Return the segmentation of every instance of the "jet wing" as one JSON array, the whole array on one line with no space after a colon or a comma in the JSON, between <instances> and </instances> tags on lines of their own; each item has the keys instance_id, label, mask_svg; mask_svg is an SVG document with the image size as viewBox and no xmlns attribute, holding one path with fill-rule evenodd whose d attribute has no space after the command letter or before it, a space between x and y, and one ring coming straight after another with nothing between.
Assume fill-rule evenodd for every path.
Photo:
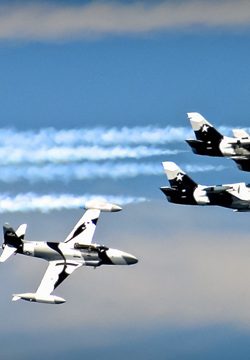
<instances>
[{"instance_id":1,"label":"jet wing","mask_svg":"<svg viewBox=\"0 0 250 360\"><path fill-rule=\"evenodd\" d=\"M101 211L110 212L117 212L123 209L119 206L111 203L95 200L90 200L85 205L86 211L84 214L67 237L64 242L72 246L75 246L75 244L85 245L89 245L91 244L96 227Z\"/></svg>"},{"instance_id":2,"label":"jet wing","mask_svg":"<svg viewBox=\"0 0 250 360\"><path fill-rule=\"evenodd\" d=\"M244 139L246 138L240 139L238 137L236 142L230 141L232 142L228 142L232 147L237 148L243 148L247 150L250 150L250 138Z\"/></svg>"},{"instance_id":3,"label":"jet wing","mask_svg":"<svg viewBox=\"0 0 250 360\"><path fill-rule=\"evenodd\" d=\"M62 260L58 261L50 261L49 265L39 286L36 293L37 295L48 296L71 274L82 265L82 263L75 261L65 261Z\"/></svg>"},{"instance_id":4,"label":"jet wing","mask_svg":"<svg viewBox=\"0 0 250 360\"><path fill-rule=\"evenodd\" d=\"M64 242L67 243L74 245L75 243L84 244L91 244L96 227L97 222L101 211L98 209L88 209L81 218L67 237Z\"/></svg>"},{"instance_id":5,"label":"jet wing","mask_svg":"<svg viewBox=\"0 0 250 360\"><path fill-rule=\"evenodd\" d=\"M235 137L241 139L248 139L248 141L250 137L249 135L245 130L241 129L234 129L232 130Z\"/></svg>"}]
</instances>

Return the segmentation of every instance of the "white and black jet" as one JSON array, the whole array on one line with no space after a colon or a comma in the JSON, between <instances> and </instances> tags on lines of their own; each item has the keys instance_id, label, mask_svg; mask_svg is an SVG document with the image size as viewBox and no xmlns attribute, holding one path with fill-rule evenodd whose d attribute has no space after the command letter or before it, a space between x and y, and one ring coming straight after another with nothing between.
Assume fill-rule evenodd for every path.
<instances>
[{"instance_id":1,"label":"white and black jet","mask_svg":"<svg viewBox=\"0 0 250 360\"><path fill-rule=\"evenodd\" d=\"M173 162L163 162L164 171L170 184L170 187L160 187L161 191L165 194L169 202L178 204L195 205L215 205L233 209L234 211L243 212L250 211L250 185L243 183L226 184L210 186L202 185L198 184L193 180Z\"/></svg>"},{"instance_id":2,"label":"white and black jet","mask_svg":"<svg viewBox=\"0 0 250 360\"><path fill-rule=\"evenodd\" d=\"M234 137L223 136L219 131L214 128L212 124L207 121L201 114L195 112L187 114L194 132L196 139L191 139L185 140L191 148L194 153L200 155L204 155L220 157L228 157L235 161L239 169L243 171L250 171L250 136L245 130L241 129L234 129L233 131Z\"/></svg>"},{"instance_id":3,"label":"white and black jet","mask_svg":"<svg viewBox=\"0 0 250 360\"><path fill-rule=\"evenodd\" d=\"M66 302L63 298L51 294L63 281L77 269L83 266L90 266L95 268L104 265L130 265L138 262L137 258L128 253L101 245L93 244L92 240L96 227L97 222L101 211L108 211L113 212L120 211L121 207L113 204L96 201L90 201L84 206L87 210L68 236L64 242L43 242L25 241L24 237L26 229L26 224L21 225L16 232L7 224L3 226L4 236L3 251L0 258L0 262L4 262L13 254L21 254L40 258L48 261L49 265L40 285L35 293L25 293L13 295L13 301L21 299L29 301L53 304L58 304Z\"/></svg>"}]
</instances>

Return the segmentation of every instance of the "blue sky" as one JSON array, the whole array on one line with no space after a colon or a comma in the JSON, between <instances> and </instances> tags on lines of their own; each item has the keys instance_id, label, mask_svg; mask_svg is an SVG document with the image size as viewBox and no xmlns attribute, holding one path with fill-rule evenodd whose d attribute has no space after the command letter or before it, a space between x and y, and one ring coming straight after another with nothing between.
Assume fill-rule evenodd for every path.
<instances>
[{"instance_id":1,"label":"blue sky","mask_svg":"<svg viewBox=\"0 0 250 360\"><path fill-rule=\"evenodd\" d=\"M200 111L219 124L244 126L248 119L247 114L248 108L245 100L249 94L247 65L250 51L246 45L249 36L248 32L238 33L212 30L199 34L179 31L149 36L110 37L99 39L58 43L16 43L3 41L1 47L1 96L4 100L2 106L3 116L2 123L25 129L45 127L52 126L59 128L81 127L90 124L110 126L127 126L155 124L162 125L170 123L180 126L188 125L184 116L187 109ZM239 120L235 118L230 99L234 101L238 111L242 112ZM22 115L23 120L16 121ZM207 101L208 96L212 101Z\"/></svg>"},{"instance_id":2,"label":"blue sky","mask_svg":"<svg viewBox=\"0 0 250 360\"><path fill-rule=\"evenodd\" d=\"M158 187L168 184L161 167L161 161L170 160L193 169L192 177L201 183L214 184L242 181L250 182L248 173L240 172L230 160L198 157L191 152L183 140L191 134L186 112L197 111L228 134L235 127L250 128L249 97L250 93L249 48L250 32L249 5L243 0L238 2L184 1L176 5L174 1L142 2L129 1L103 2L76 1L67 6L67 2L0 2L0 9L0 187L1 222L10 222L15 227L24 222L28 223L27 239L62 242L81 214L83 201L92 196L114 197L124 205L124 211L117 214L103 214L96 232L95 241L130 252L140 259L135 267L121 268L81 269L57 290L57 294L66 298L68 303L58 307L9 301L12 293L36 290L47 264L17 255L1 266L0 276L2 317L0 333L2 339L1 352L6 359L61 358L80 359L84 356L107 359L152 359L197 359L234 359L249 356L250 301L249 274L249 213L236 214L227 209L180 206L168 204Z\"/></svg>"}]
</instances>

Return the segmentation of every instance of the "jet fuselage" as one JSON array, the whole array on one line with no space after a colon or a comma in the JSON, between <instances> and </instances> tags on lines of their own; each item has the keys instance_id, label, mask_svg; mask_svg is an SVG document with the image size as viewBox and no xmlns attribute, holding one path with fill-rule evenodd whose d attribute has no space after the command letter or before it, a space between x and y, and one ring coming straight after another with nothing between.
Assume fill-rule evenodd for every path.
<instances>
[{"instance_id":1,"label":"jet fuselage","mask_svg":"<svg viewBox=\"0 0 250 360\"><path fill-rule=\"evenodd\" d=\"M227 137L224 136L220 141L219 144L213 144L213 142L209 141L206 142L204 141L192 139L193 140L185 140L190 146L195 154L202 155L217 157L235 157L239 156L250 157L250 151L243 147L244 143L244 139L239 140L239 139Z\"/></svg>"},{"instance_id":2,"label":"jet fuselage","mask_svg":"<svg viewBox=\"0 0 250 360\"><path fill-rule=\"evenodd\" d=\"M239 169L243 171L250 171L250 135L243 129L233 129L234 137L230 137L222 135L219 131L200 114L198 113L188 113L188 117L195 135L195 139L191 139L185 140L192 149L195 154L219 157L227 157L232 159L236 164Z\"/></svg>"},{"instance_id":3,"label":"jet fuselage","mask_svg":"<svg viewBox=\"0 0 250 360\"><path fill-rule=\"evenodd\" d=\"M82 266L91 266L95 267L103 265L128 265L136 263L138 260L132 255L122 251L104 246L96 244L86 245L83 246L79 245L72 248L66 243L46 242L23 241L23 243L17 251L17 253L29 256L40 258L48 261L59 260L65 261L66 260L76 260L82 263Z\"/></svg>"},{"instance_id":4,"label":"jet fuselage","mask_svg":"<svg viewBox=\"0 0 250 360\"><path fill-rule=\"evenodd\" d=\"M83 266L94 266L94 267L102 265L126 265L135 264L137 261L136 257L123 251L96 244L86 245L82 246L80 245L73 248L69 247L68 244L64 243L32 241L23 241L23 245L18 248L17 253L29 256L40 258L48 261L59 260L76 260L81 262Z\"/></svg>"},{"instance_id":5,"label":"jet fuselage","mask_svg":"<svg viewBox=\"0 0 250 360\"><path fill-rule=\"evenodd\" d=\"M163 187L161 189L166 196L169 202L180 204L193 205L215 205L230 208L241 211L250 211L250 187L243 183L237 183L233 184L228 184L212 186L197 185L192 191L186 189Z\"/></svg>"}]
</instances>

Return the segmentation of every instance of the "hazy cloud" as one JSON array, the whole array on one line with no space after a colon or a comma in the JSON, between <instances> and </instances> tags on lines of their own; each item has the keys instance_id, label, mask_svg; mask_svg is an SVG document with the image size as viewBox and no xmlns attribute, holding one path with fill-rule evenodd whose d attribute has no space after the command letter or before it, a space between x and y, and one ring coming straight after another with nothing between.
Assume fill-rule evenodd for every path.
<instances>
[{"instance_id":1,"label":"hazy cloud","mask_svg":"<svg viewBox=\"0 0 250 360\"><path fill-rule=\"evenodd\" d=\"M125 3L102 1L96 1L81 5L50 4L38 3L34 4L30 3L19 5L2 5L0 11L0 39L52 40L57 40L88 37L97 35L120 34L140 34L171 29L194 28L209 27L207 28L222 27L241 27L250 25L250 5L248 1L244 0L240 0L236 2L231 0L213 1L194 1L193 0L180 2L152 2L144 3L140 1L127 4Z\"/></svg>"}]
</instances>

